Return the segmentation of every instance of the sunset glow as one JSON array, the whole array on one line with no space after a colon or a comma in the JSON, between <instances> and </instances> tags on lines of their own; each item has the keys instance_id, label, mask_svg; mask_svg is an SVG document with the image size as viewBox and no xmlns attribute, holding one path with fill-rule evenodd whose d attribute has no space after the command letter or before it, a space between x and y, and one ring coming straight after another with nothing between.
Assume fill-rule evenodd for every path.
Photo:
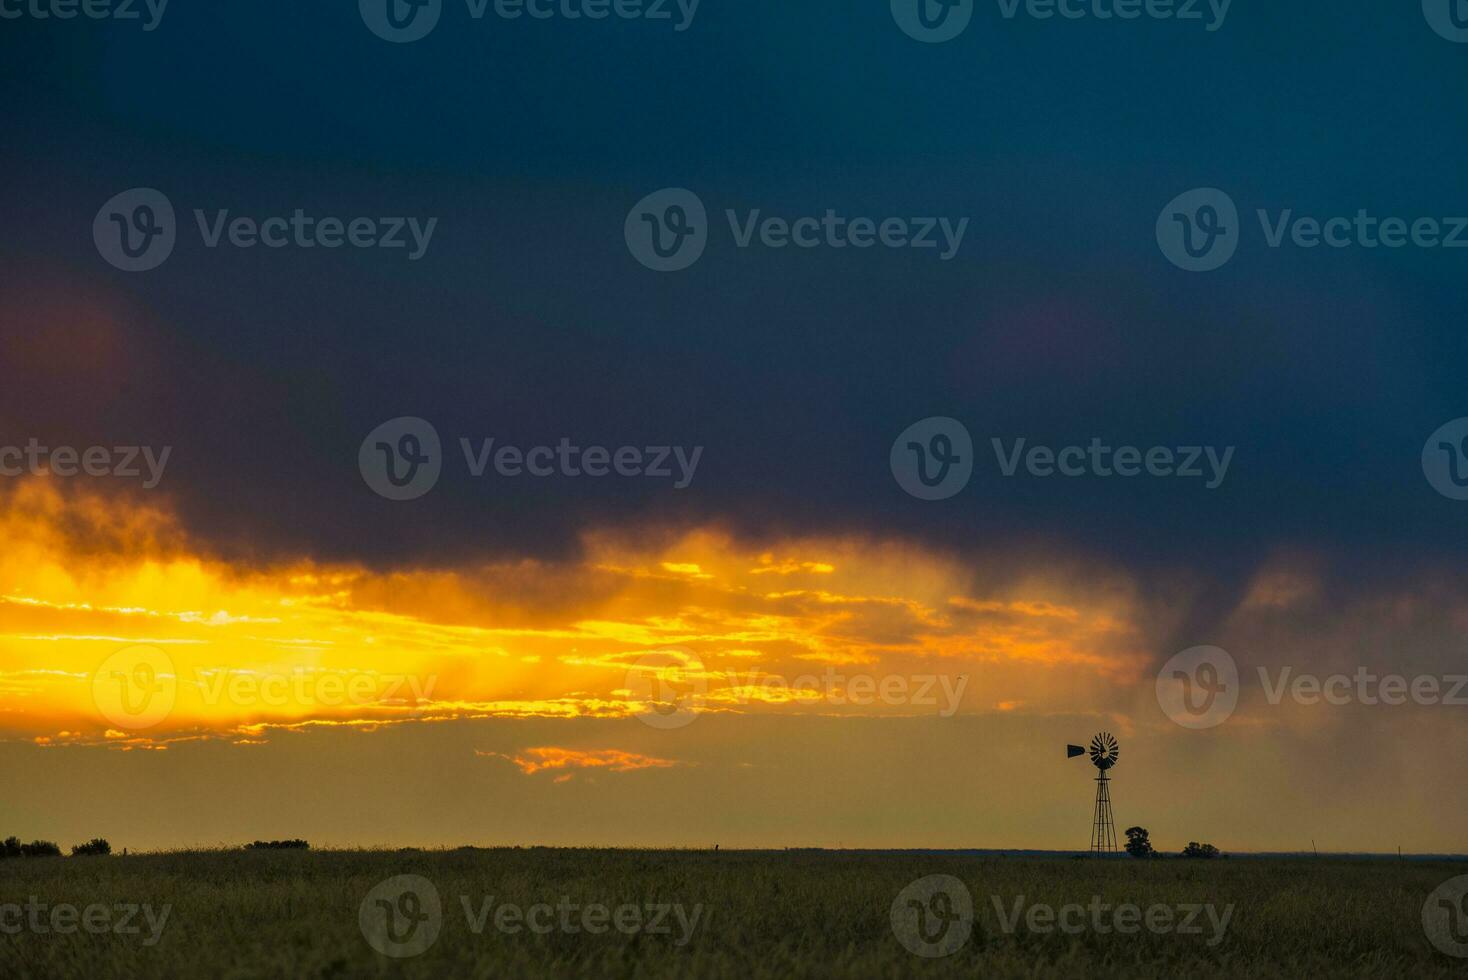
<instances>
[{"instance_id":1,"label":"sunset glow","mask_svg":"<svg viewBox=\"0 0 1468 980\"><path fill-rule=\"evenodd\" d=\"M525 562L458 569L327 567L308 562L241 569L197 552L165 510L65 495L37 480L9 495L0 523L9 546L3 558L5 727L45 744L94 743L130 749L200 736L255 744L277 726L419 722L468 717L621 717L648 709L627 687L628 670L647 651L676 647L699 657L710 710L902 711L877 695L841 697L850 676L927 673L951 678L980 669L1042 687L1060 664L1115 681L1144 668L1123 596L1067 596L1037 583L1006 596L975 596L973 580L950 560L893 544L850 540L791 541L759 553L743 553L729 537L713 530L689 531L665 552L645 553L611 533L587 538L585 560L568 566ZM140 645L161 654L159 678L176 683L176 703L164 718L134 725L100 716L91 689L112 684L109 658ZM793 684L800 676L829 678L822 690ZM970 707L985 707L984 683L974 684Z\"/></svg>"}]
</instances>

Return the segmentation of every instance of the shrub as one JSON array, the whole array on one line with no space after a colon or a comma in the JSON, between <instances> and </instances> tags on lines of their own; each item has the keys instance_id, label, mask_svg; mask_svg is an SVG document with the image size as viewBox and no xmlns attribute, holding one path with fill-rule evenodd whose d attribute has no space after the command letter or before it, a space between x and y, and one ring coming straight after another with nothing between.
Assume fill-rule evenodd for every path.
<instances>
[{"instance_id":1,"label":"shrub","mask_svg":"<svg viewBox=\"0 0 1468 980\"><path fill-rule=\"evenodd\" d=\"M18 838L12 836L4 840L0 845L0 859L7 858L17 858L22 856L22 845Z\"/></svg>"},{"instance_id":2,"label":"shrub","mask_svg":"<svg viewBox=\"0 0 1468 980\"><path fill-rule=\"evenodd\" d=\"M248 850L307 850L310 846L307 841L299 839L291 839L293 840L255 841L244 846Z\"/></svg>"},{"instance_id":3,"label":"shrub","mask_svg":"<svg viewBox=\"0 0 1468 980\"><path fill-rule=\"evenodd\" d=\"M106 856L111 854L111 846L107 840L100 838L95 838L84 844L73 846L71 852L72 857L85 856Z\"/></svg>"},{"instance_id":4,"label":"shrub","mask_svg":"<svg viewBox=\"0 0 1468 980\"><path fill-rule=\"evenodd\" d=\"M61 856L62 852L59 846L53 842L36 840L28 844L20 845L20 852L22 857L42 857Z\"/></svg>"},{"instance_id":5,"label":"shrub","mask_svg":"<svg viewBox=\"0 0 1468 980\"><path fill-rule=\"evenodd\" d=\"M1187 858L1210 859L1217 858L1221 852L1213 845L1208 843L1189 842L1180 856Z\"/></svg>"}]
</instances>

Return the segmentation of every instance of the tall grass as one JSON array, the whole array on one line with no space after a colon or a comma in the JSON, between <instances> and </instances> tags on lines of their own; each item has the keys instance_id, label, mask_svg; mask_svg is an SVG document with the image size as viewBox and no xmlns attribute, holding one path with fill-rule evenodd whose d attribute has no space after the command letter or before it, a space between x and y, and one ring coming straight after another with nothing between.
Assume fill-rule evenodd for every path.
<instances>
[{"instance_id":1,"label":"tall grass","mask_svg":"<svg viewBox=\"0 0 1468 980\"><path fill-rule=\"evenodd\" d=\"M139 935L0 933L0 978L184 978L701 977L722 978L849 977L1121 978L1282 977L1442 978L1468 976L1468 963L1435 951L1422 933L1423 899L1443 881L1466 870L1461 865L1334 860L1090 861L982 856L819 852L698 852L517 849L448 851L301 852L268 850L171 853L90 859L43 859L0 863L0 902L171 906L157 945L146 946L147 925ZM705 917L686 946L649 934L470 931L459 896L477 907L485 898L527 906L540 902L704 905ZM1063 933L1004 932L992 898L1010 908L1021 895L1025 904L1105 903L1234 905L1224 940L1210 947L1206 935ZM891 929L889 910L898 892L915 879L940 872L960 878L973 895L976 918L971 940L954 955L929 961L904 950ZM401 873L420 875L434 883L444 905L441 935L427 951L410 959L389 959L370 948L358 923L359 905L377 883Z\"/></svg>"}]
</instances>

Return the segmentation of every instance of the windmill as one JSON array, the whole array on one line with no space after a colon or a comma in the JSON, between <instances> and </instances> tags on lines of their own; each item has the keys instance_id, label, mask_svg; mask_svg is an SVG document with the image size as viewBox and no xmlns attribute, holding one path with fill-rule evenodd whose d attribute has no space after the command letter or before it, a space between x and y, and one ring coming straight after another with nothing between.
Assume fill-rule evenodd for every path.
<instances>
[{"instance_id":1,"label":"windmill","mask_svg":"<svg viewBox=\"0 0 1468 980\"><path fill-rule=\"evenodd\" d=\"M1101 732L1090 741L1089 753L1092 763L1098 770L1097 785L1090 850L1094 854L1116 853L1117 847L1110 795L1108 770L1114 766L1119 754L1118 741L1108 732ZM1075 745L1067 745L1067 759L1087 754L1087 748Z\"/></svg>"}]
</instances>

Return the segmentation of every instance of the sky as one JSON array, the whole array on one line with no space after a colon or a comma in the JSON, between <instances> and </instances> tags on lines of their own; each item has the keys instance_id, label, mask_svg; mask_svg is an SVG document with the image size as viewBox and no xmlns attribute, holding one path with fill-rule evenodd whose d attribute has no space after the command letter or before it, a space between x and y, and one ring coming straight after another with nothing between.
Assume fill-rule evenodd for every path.
<instances>
[{"instance_id":1,"label":"sky","mask_svg":"<svg viewBox=\"0 0 1468 980\"><path fill-rule=\"evenodd\" d=\"M447 0L430 34L399 44L373 33L371 6L170 2L156 22L41 18L0 18L0 216L0 772L0 834L155 849L303 836L319 846L500 844L1086 848L1095 771L1061 749L1110 730L1122 744L1112 790L1118 826L1146 825L1160 850L1206 839L1225 849L1462 852L1468 603L1468 506L1443 479L1466 425L1463 254L1446 247L1311 247L1295 217L1452 222L1468 212L1461 102L1468 46L1438 34L1424 8L1240 1L1198 20L1058 17L979 2L959 35L931 44L905 33L898 5L705 1L668 19L510 18ZM113 214L135 218L133 188L154 188L175 212L172 253L146 271L119 269L103 245ZM1236 252L1211 272L1181 268L1165 234L1193 188L1219 189ZM939 247L775 247L766 220L930 224ZM405 247L246 246L248 228L295 215L398 228ZM633 241L645 215L671 222L665 188L692 194L705 249L686 269L656 271ZM1119 446L1195 458L1199 476L1115 475ZM966 457L941 500L915 491L912 447ZM402 500L381 465L426 448L432 463ZM1223 706L1204 717L1177 710L1222 677ZM1028 462L1035 446L1082 468L1071 477ZM1399 705L1373 681L1390 674L1418 688ZM27 446L77 450L30 466ZM1351 677L1324 700L1309 683Z\"/></svg>"}]
</instances>

